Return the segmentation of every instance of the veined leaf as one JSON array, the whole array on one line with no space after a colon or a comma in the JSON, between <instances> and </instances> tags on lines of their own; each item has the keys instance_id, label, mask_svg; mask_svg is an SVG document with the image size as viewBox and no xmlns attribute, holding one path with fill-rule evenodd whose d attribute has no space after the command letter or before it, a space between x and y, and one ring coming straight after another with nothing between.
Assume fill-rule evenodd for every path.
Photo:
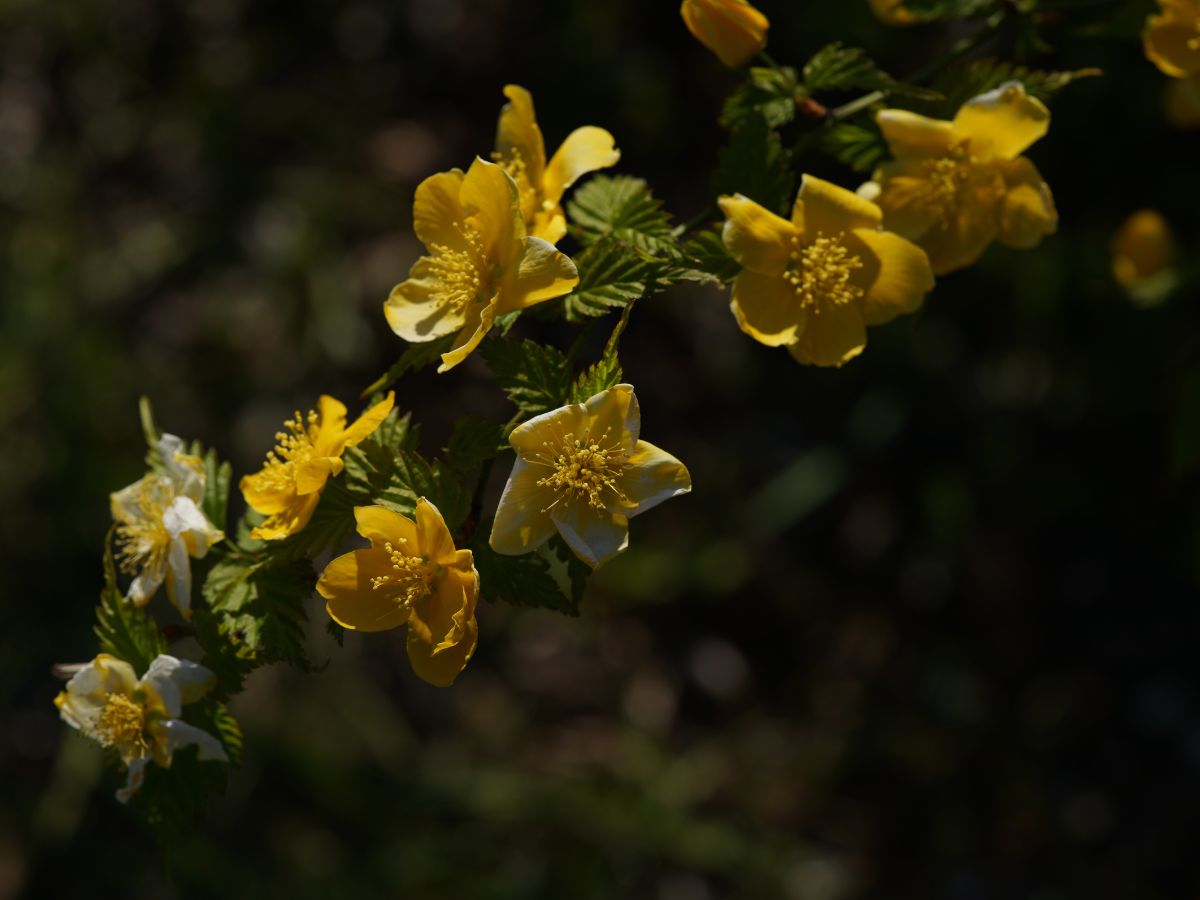
<instances>
[{"instance_id":1,"label":"veined leaf","mask_svg":"<svg viewBox=\"0 0 1200 900\"><path fill-rule=\"evenodd\" d=\"M573 233L585 246L610 235L652 253L666 252L675 245L670 218L642 179L629 176L598 175L593 177L575 192L567 207Z\"/></svg>"},{"instance_id":2,"label":"veined leaf","mask_svg":"<svg viewBox=\"0 0 1200 900\"><path fill-rule=\"evenodd\" d=\"M204 595L223 635L239 649L239 655L252 655L258 663L287 662L304 670L310 667L304 647L305 602L312 593L315 579L311 564L304 559L278 564L270 564L238 558L229 558L217 564L210 572L204 587Z\"/></svg>"},{"instance_id":3,"label":"veined leaf","mask_svg":"<svg viewBox=\"0 0 1200 900\"><path fill-rule=\"evenodd\" d=\"M488 543L493 520L489 519L481 523L470 545L480 577L480 592L489 602L504 602L515 606L548 608L573 616L578 614L578 602L571 593L563 590L551 570L551 563L545 546L527 554L516 556L501 555L492 550Z\"/></svg>"},{"instance_id":4,"label":"veined leaf","mask_svg":"<svg viewBox=\"0 0 1200 900\"><path fill-rule=\"evenodd\" d=\"M531 417L560 407L570 385L571 372L568 360L555 348L526 339L520 342L501 340L487 340L479 347L483 358L495 376L497 383L520 410Z\"/></svg>"},{"instance_id":5,"label":"veined leaf","mask_svg":"<svg viewBox=\"0 0 1200 900\"><path fill-rule=\"evenodd\" d=\"M718 194L742 194L759 203L768 209L781 214L790 209L794 198L794 176L790 167L790 154L783 147L778 133L770 129L761 117L749 117L733 132L727 145L720 153L713 191Z\"/></svg>"},{"instance_id":6,"label":"veined leaf","mask_svg":"<svg viewBox=\"0 0 1200 900\"><path fill-rule=\"evenodd\" d=\"M683 246L683 256L694 269L705 272L720 283L727 283L733 280L741 269L737 261L730 256L724 245L721 234L723 226L717 225L694 234Z\"/></svg>"},{"instance_id":7,"label":"veined leaf","mask_svg":"<svg viewBox=\"0 0 1200 900\"><path fill-rule=\"evenodd\" d=\"M820 148L835 159L857 172L870 172L888 156L888 147L880 131L873 126L865 127L848 122L840 122L824 130L817 139Z\"/></svg>"},{"instance_id":8,"label":"veined leaf","mask_svg":"<svg viewBox=\"0 0 1200 900\"><path fill-rule=\"evenodd\" d=\"M854 90L883 90L893 95L922 99L935 99L940 95L928 89L902 83L878 67L872 59L860 48L844 47L839 43L833 43L821 49L805 64L803 72L804 87L811 93Z\"/></svg>"},{"instance_id":9,"label":"veined leaf","mask_svg":"<svg viewBox=\"0 0 1200 900\"><path fill-rule=\"evenodd\" d=\"M736 127L749 116L756 115L761 116L771 128L777 128L790 122L795 116L797 100L807 95L800 85L796 70L792 68L753 67L749 71L747 79L726 101L723 106L719 121L723 128L730 130Z\"/></svg>"},{"instance_id":10,"label":"veined leaf","mask_svg":"<svg viewBox=\"0 0 1200 900\"><path fill-rule=\"evenodd\" d=\"M105 543L104 566L104 583L96 613L95 632L99 640L100 650L130 663L139 675L144 674L154 658L167 650L166 640L153 620L140 608L127 601L119 590L111 543L112 537L111 531Z\"/></svg>"},{"instance_id":11,"label":"veined leaf","mask_svg":"<svg viewBox=\"0 0 1200 900\"><path fill-rule=\"evenodd\" d=\"M422 369L441 361L441 355L449 350L453 342L454 335L448 335L429 341L409 344L396 362L382 375L362 392L361 396L365 398L376 392L386 390L408 372Z\"/></svg>"},{"instance_id":12,"label":"veined leaf","mask_svg":"<svg viewBox=\"0 0 1200 900\"><path fill-rule=\"evenodd\" d=\"M572 403L582 403L599 393L622 382L623 372L615 347L610 344L605 353L598 362L581 372L572 385L566 401Z\"/></svg>"},{"instance_id":13,"label":"veined leaf","mask_svg":"<svg viewBox=\"0 0 1200 900\"><path fill-rule=\"evenodd\" d=\"M1028 94L1044 101L1050 100L1061 90L1081 79L1101 76L1103 72L1095 67L1068 71L1054 71L1030 69L999 59L987 58L949 69L935 80L935 86L940 89L945 98L937 107L941 115L951 118L963 103L981 94L994 89L1009 81L1019 81L1024 85Z\"/></svg>"}]
</instances>

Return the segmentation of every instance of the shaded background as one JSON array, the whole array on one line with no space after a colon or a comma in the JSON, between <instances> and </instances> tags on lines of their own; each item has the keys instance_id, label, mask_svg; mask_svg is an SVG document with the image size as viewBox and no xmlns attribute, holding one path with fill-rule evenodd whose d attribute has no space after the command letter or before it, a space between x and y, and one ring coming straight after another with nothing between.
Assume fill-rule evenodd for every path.
<instances>
[{"instance_id":1,"label":"shaded background","mask_svg":"<svg viewBox=\"0 0 1200 900\"><path fill-rule=\"evenodd\" d=\"M6 0L0 4L0 580L0 896L178 897L763 898L1165 898L1196 894L1200 748L1195 669L1200 377L1200 314L1193 284L1156 309L1135 309L1109 279L1108 239L1123 218L1141 205L1160 208L1195 254L1197 139L1162 124L1163 76L1142 57L1136 29L1149 4L1119 6L1110 26L1068 39L1039 65L1104 67L1055 102L1053 129L1030 153L1057 194L1061 232L1032 252L993 248L975 268L943 278L923 312L871 331L867 353L841 371L804 368L739 333L721 291L684 286L637 307L621 355L642 402L646 436L689 463L695 493L634 522L631 550L592 581L581 618L486 605L478 654L452 690L434 690L412 676L396 633L327 642L314 601L313 655L330 663L318 676L260 669L233 705L247 732L247 757L207 819L164 864L150 832L116 802L95 750L56 720L51 662L88 659L108 493L142 474L136 397L148 393L164 429L217 446L241 473L256 468L279 421L326 390L349 401L403 349L380 316L380 303L420 252L409 230L412 192L420 178L489 151L506 81L532 89L550 150L577 124L608 126L624 153L618 170L646 177L681 221L702 209L721 136L713 121L735 79L685 33L674 2L324 1ZM796 65L831 39L867 47L891 72L913 71L955 38L954 28L884 29L861 3L763 3L775 58ZM447 374L410 377L397 399L424 423L424 449L435 452L458 414L509 415L480 360ZM859 176L817 158L810 169L852 187ZM528 333L560 341L567 332L534 323Z\"/></svg>"}]
</instances>

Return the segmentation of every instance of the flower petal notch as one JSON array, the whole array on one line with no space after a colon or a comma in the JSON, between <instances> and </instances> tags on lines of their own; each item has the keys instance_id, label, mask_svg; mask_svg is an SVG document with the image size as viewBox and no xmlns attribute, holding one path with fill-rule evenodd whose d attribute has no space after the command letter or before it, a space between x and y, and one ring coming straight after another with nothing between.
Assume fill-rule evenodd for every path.
<instances>
[{"instance_id":1,"label":"flower petal notch","mask_svg":"<svg viewBox=\"0 0 1200 900\"><path fill-rule=\"evenodd\" d=\"M725 66L739 69L766 46L769 22L766 16L745 0L682 0L681 15L688 29L696 39L716 55Z\"/></svg>"},{"instance_id":2,"label":"flower petal notch","mask_svg":"<svg viewBox=\"0 0 1200 900\"><path fill-rule=\"evenodd\" d=\"M215 684L215 675L204 666L163 654L155 658L144 676L138 679L130 663L102 652L90 662L78 667L63 691L58 694L54 701L62 719L82 734L115 751L128 771L127 782L116 794L118 801L127 802L142 787L145 767L151 762L169 769L175 751L185 746L196 745L200 761L229 761L225 748L216 737L181 719L182 706L198 701Z\"/></svg>"},{"instance_id":3,"label":"flower petal notch","mask_svg":"<svg viewBox=\"0 0 1200 900\"><path fill-rule=\"evenodd\" d=\"M390 392L383 400L366 411L353 423L347 426L347 408L329 395L320 396L317 409L303 415L297 410L276 435L277 445L267 456L262 469L241 479L239 486L248 505L268 518L251 531L251 537L260 540L280 540L300 532L310 521L329 477L339 475L343 468L342 456L346 449L362 442L378 428L392 411L395 396Z\"/></svg>"},{"instance_id":4,"label":"flower petal notch","mask_svg":"<svg viewBox=\"0 0 1200 900\"><path fill-rule=\"evenodd\" d=\"M421 497L412 519L383 506L356 507L355 514L359 534L370 541L370 547L341 555L328 564L317 583L317 591L325 600L329 617L347 629L374 632L407 626L407 653L416 675L436 686L449 686L464 668L475 650L478 633L475 612L480 586L471 551L457 549L442 516L433 504Z\"/></svg>"},{"instance_id":5,"label":"flower petal notch","mask_svg":"<svg viewBox=\"0 0 1200 900\"><path fill-rule=\"evenodd\" d=\"M1159 13L1148 17L1143 33L1144 53L1163 73L1173 78L1184 78L1200 74L1200 0L1158 0Z\"/></svg>"},{"instance_id":6,"label":"flower petal notch","mask_svg":"<svg viewBox=\"0 0 1200 900\"><path fill-rule=\"evenodd\" d=\"M678 459L640 438L640 410L632 385L621 383L588 399L585 403L568 405L535 417L515 428L509 439L518 456L499 502L489 542L494 551L508 556L531 552L558 532L575 554L595 570L628 547L628 519L692 489L689 472Z\"/></svg>"},{"instance_id":7,"label":"flower petal notch","mask_svg":"<svg viewBox=\"0 0 1200 900\"><path fill-rule=\"evenodd\" d=\"M537 122L531 93L522 87L509 84L502 91L509 102L501 109L492 159L510 175L517 187L522 214L528 235L556 244L566 234L567 226L561 203L565 191L583 175L615 165L621 157L613 136L603 128L588 126L579 127L570 134L548 162L543 137Z\"/></svg>"},{"instance_id":8,"label":"flower petal notch","mask_svg":"<svg viewBox=\"0 0 1200 900\"><path fill-rule=\"evenodd\" d=\"M428 251L410 269L409 278L394 288L384 306L385 317L395 334L410 342L425 342L449 335L456 335L438 370L443 373L462 362L482 341L497 317L569 293L580 280L574 263L542 238L527 233L518 185L501 165L477 159L465 174L457 169L433 175L418 185L414 202L413 229Z\"/></svg>"},{"instance_id":9,"label":"flower petal notch","mask_svg":"<svg viewBox=\"0 0 1200 900\"><path fill-rule=\"evenodd\" d=\"M994 239L1014 248L1031 248L1057 229L1058 218L1051 192L1032 163L1020 154L1048 132L1050 113L1040 101L1028 95L1021 83L1014 80L964 103L952 121L930 119L907 111L884 109L876 117L894 159L880 167L859 191L882 208L884 227L924 248L937 275L974 264Z\"/></svg>"},{"instance_id":10,"label":"flower petal notch","mask_svg":"<svg viewBox=\"0 0 1200 900\"><path fill-rule=\"evenodd\" d=\"M742 195L723 196L718 201L726 218L722 237L727 250L743 267L733 284L731 309L742 331L766 346L785 347L799 363L838 367L861 353L866 343L866 328L916 310L935 283L927 256L917 245L880 228L881 210L871 202L847 190L805 174L790 221L779 217Z\"/></svg>"},{"instance_id":11,"label":"flower petal notch","mask_svg":"<svg viewBox=\"0 0 1200 900\"><path fill-rule=\"evenodd\" d=\"M184 452L184 442L175 435L163 434L155 447L161 466L109 497L115 527L116 557L122 572L134 576L126 596L135 606L145 606L164 582L170 599L185 618L190 618L191 578L190 560L204 558L212 546L224 538L224 534L206 519L201 509L206 483L204 463L199 457Z\"/></svg>"}]
</instances>

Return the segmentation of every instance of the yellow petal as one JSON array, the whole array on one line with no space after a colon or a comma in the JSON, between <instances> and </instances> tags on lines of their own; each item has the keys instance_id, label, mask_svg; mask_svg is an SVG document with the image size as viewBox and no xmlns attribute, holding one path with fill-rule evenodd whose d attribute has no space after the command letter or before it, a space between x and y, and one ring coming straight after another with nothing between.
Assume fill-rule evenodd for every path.
<instances>
[{"instance_id":1,"label":"yellow petal","mask_svg":"<svg viewBox=\"0 0 1200 900\"><path fill-rule=\"evenodd\" d=\"M934 277L927 254L913 243L891 232L866 229L853 231L854 237L866 244L870 253L878 262L863 298L863 318L867 325L883 324L899 315L913 312L920 307L924 297L934 286Z\"/></svg>"},{"instance_id":2,"label":"yellow petal","mask_svg":"<svg viewBox=\"0 0 1200 900\"><path fill-rule=\"evenodd\" d=\"M866 332L862 313L856 303L825 305L818 314L810 314L804 330L797 341L788 348L791 355L801 363L823 366L839 366L859 355L866 345Z\"/></svg>"},{"instance_id":3,"label":"yellow petal","mask_svg":"<svg viewBox=\"0 0 1200 900\"><path fill-rule=\"evenodd\" d=\"M802 236L802 241L807 244L815 240L818 236L833 237L856 228L874 228L879 226L882 220L882 213L878 206L851 191L810 175L804 175L794 208L792 222L794 227Z\"/></svg>"},{"instance_id":4,"label":"yellow petal","mask_svg":"<svg viewBox=\"0 0 1200 900\"><path fill-rule=\"evenodd\" d=\"M930 118L904 110L886 109L876 113L876 121L888 144L893 156L899 159L914 156L941 156L949 154L957 140L952 122Z\"/></svg>"},{"instance_id":5,"label":"yellow petal","mask_svg":"<svg viewBox=\"0 0 1200 900\"><path fill-rule=\"evenodd\" d=\"M723 64L731 68L741 67L765 46L769 21L763 14L744 0L684 0L681 7L681 16L692 35L717 56Z\"/></svg>"},{"instance_id":6,"label":"yellow petal","mask_svg":"<svg viewBox=\"0 0 1200 900\"><path fill-rule=\"evenodd\" d=\"M917 240L940 222L940 215L935 205L929 202L929 179L921 160L908 159L885 164L875 175L879 188L874 200L883 212L883 227L911 240Z\"/></svg>"},{"instance_id":7,"label":"yellow petal","mask_svg":"<svg viewBox=\"0 0 1200 900\"><path fill-rule=\"evenodd\" d=\"M1021 157L1005 165L1004 174L1007 190L1001 206L998 239L1008 246L1019 248L1033 247L1046 236L1056 231L1058 218L1051 192L1034 165L1027 158Z\"/></svg>"},{"instance_id":8,"label":"yellow petal","mask_svg":"<svg viewBox=\"0 0 1200 900\"><path fill-rule=\"evenodd\" d=\"M372 579L392 575L391 557L381 549L371 548L358 550L337 557L328 564L317 583L316 590L325 599L328 615L347 629L371 632L392 629L405 624L409 617L409 610L398 603L384 591L372 588Z\"/></svg>"},{"instance_id":9,"label":"yellow petal","mask_svg":"<svg viewBox=\"0 0 1200 900\"><path fill-rule=\"evenodd\" d=\"M638 515L673 497L690 492L692 486L689 472L679 460L649 442L639 440L633 452L627 459L627 467L622 474L620 484L625 494L635 506L625 511L627 517Z\"/></svg>"},{"instance_id":10,"label":"yellow petal","mask_svg":"<svg viewBox=\"0 0 1200 900\"><path fill-rule=\"evenodd\" d=\"M903 0L869 0L870 6L876 17L887 24L895 26L907 26L919 24L922 20L904 7Z\"/></svg>"},{"instance_id":11,"label":"yellow petal","mask_svg":"<svg viewBox=\"0 0 1200 900\"><path fill-rule=\"evenodd\" d=\"M454 169L448 172L434 174L420 183L415 191L413 214L413 228L418 238L428 247L439 245L457 250L465 248L465 240L459 226L466 217L458 200L464 176L460 170Z\"/></svg>"},{"instance_id":12,"label":"yellow petal","mask_svg":"<svg viewBox=\"0 0 1200 900\"><path fill-rule=\"evenodd\" d=\"M275 540L282 539L299 532L309 523L320 498L320 492L293 497L285 508L273 514L264 522L252 530L251 537L258 540Z\"/></svg>"},{"instance_id":13,"label":"yellow petal","mask_svg":"<svg viewBox=\"0 0 1200 900\"><path fill-rule=\"evenodd\" d=\"M526 308L535 304L567 294L579 283L579 275L574 262L546 241L536 237L527 237L523 239L524 252L512 287L502 292L498 314Z\"/></svg>"},{"instance_id":14,"label":"yellow petal","mask_svg":"<svg viewBox=\"0 0 1200 900\"><path fill-rule=\"evenodd\" d=\"M948 222L930 229L915 242L927 253L935 275L940 275L969 266L976 262L997 234L999 216L995 210L967 207L958 210Z\"/></svg>"},{"instance_id":15,"label":"yellow petal","mask_svg":"<svg viewBox=\"0 0 1200 900\"><path fill-rule=\"evenodd\" d=\"M596 510L584 503L573 503L557 506L551 512L551 517L561 536L576 555L595 570L625 550L628 545L628 518L621 513L608 510Z\"/></svg>"},{"instance_id":16,"label":"yellow petal","mask_svg":"<svg viewBox=\"0 0 1200 900\"><path fill-rule=\"evenodd\" d=\"M432 257L421 257L410 271L410 278L393 288L384 306L385 317L393 332L409 342L426 342L454 332L463 326L463 318L445 299L445 290Z\"/></svg>"},{"instance_id":17,"label":"yellow petal","mask_svg":"<svg viewBox=\"0 0 1200 900\"><path fill-rule=\"evenodd\" d=\"M766 346L783 346L793 343L804 328L806 316L791 284L781 276L768 276L744 269L734 281L730 306L741 330Z\"/></svg>"},{"instance_id":18,"label":"yellow petal","mask_svg":"<svg viewBox=\"0 0 1200 900\"><path fill-rule=\"evenodd\" d=\"M258 472L243 476L239 483L239 487L248 505L256 511L268 516L281 512L294 502L296 495L294 483L281 488L278 479L265 468Z\"/></svg>"},{"instance_id":19,"label":"yellow petal","mask_svg":"<svg viewBox=\"0 0 1200 900\"><path fill-rule=\"evenodd\" d=\"M1172 264L1175 254L1173 235L1167 221L1156 210L1144 209L1134 213L1124 222L1113 241L1113 272L1116 279L1121 285L1128 288L1140 281L1154 277Z\"/></svg>"},{"instance_id":20,"label":"yellow petal","mask_svg":"<svg viewBox=\"0 0 1200 900\"><path fill-rule=\"evenodd\" d=\"M523 165L526 178L531 185L536 186L542 183L546 163L544 140L537 122L531 94L521 86L511 84L504 87L503 94L510 101L503 106L500 114L496 138L496 150L502 163L510 163L519 159Z\"/></svg>"},{"instance_id":21,"label":"yellow petal","mask_svg":"<svg viewBox=\"0 0 1200 900\"><path fill-rule=\"evenodd\" d=\"M1200 5L1192 0L1175 1L1161 0L1162 14L1149 17L1143 35L1145 55L1166 75L1177 78L1200 73L1200 20Z\"/></svg>"},{"instance_id":22,"label":"yellow petal","mask_svg":"<svg viewBox=\"0 0 1200 900\"><path fill-rule=\"evenodd\" d=\"M551 471L544 466L531 463L518 457L504 489L495 513L489 544L495 552L505 555L520 555L531 551L549 539L555 533L555 527L545 511L555 500L553 492L537 485L537 481Z\"/></svg>"},{"instance_id":23,"label":"yellow petal","mask_svg":"<svg viewBox=\"0 0 1200 900\"><path fill-rule=\"evenodd\" d=\"M475 307L469 308L467 320L455 340L450 350L441 355L442 363L436 371L443 373L459 364L479 345L494 323L499 295L496 295L480 309Z\"/></svg>"},{"instance_id":24,"label":"yellow petal","mask_svg":"<svg viewBox=\"0 0 1200 900\"><path fill-rule=\"evenodd\" d=\"M478 575L473 571L466 572L450 569L441 572L436 581L434 591L416 601L409 622L410 633L415 633L437 653L454 645L462 638L468 621L474 617L475 605L478 589Z\"/></svg>"},{"instance_id":25,"label":"yellow petal","mask_svg":"<svg viewBox=\"0 0 1200 900\"><path fill-rule=\"evenodd\" d=\"M367 410L341 434L335 451L339 454L347 447L355 446L360 443L373 433L383 422L391 412L394 406L394 393L389 391L384 399Z\"/></svg>"},{"instance_id":26,"label":"yellow petal","mask_svg":"<svg viewBox=\"0 0 1200 900\"><path fill-rule=\"evenodd\" d=\"M502 265L509 259L518 256L520 249L519 240L525 236L524 220L516 184L502 167L477 157L464 177L460 198L472 224L479 230L487 258Z\"/></svg>"},{"instance_id":27,"label":"yellow petal","mask_svg":"<svg viewBox=\"0 0 1200 900\"><path fill-rule=\"evenodd\" d=\"M1028 96L1023 85L1017 81L1011 81L993 90L975 97L960 108L954 119L954 128L958 135L969 139L972 153L977 156L991 156L1003 159L1013 159L1046 134L1049 127L1050 115L1045 105L1035 98Z\"/></svg>"},{"instance_id":28,"label":"yellow petal","mask_svg":"<svg viewBox=\"0 0 1200 900\"><path fill-rule=\"evenodd\" d=\"M354 512L357 532L376 546L382 546L388 542L397 547L403 546L414 549L419 547L416 525L414 521L391 509L376 505L355 507Z\"/></svg>"},{"instance_id":29,"label":"yellow petal","mask_svg":"<svg viewBox=\"0 0 1200 900\"><path fill-rule=\"evenodd\" d=\"M577 129L570 134L552 157L546 169L543 184L543 197L547 203L556 204L560 201L565 191L579 178L588 173L614 165L620 159L620 152L616 149L614 137L605 129L593 126L584 126Z\"/></svg>"},{"instance_id":30,"label":"yellow petal","mask_svg":"<svg viewBox=\"0 0 1200 900\"><path fill-rule=\"evenodd\" d=\"M417 546L422 554L437 563L444 565L455 558L456 551L452 536L440 512L435 505L423 497L418 499L415 509L415 515L418 537Z\"/></svg>"},{"instance_id":31,"label":"yellow petal","mask_svg":"<svg viewBox=\"0 0 1200 900\"><path fill-rule=\"evenodd\" d=\"M296 476L295 489L297 494L302 495L322 491L329 477L340 473L343 467L342 459L335 457L316 457L305 461L296 467Z\"/></svg>"},{"instance_id":32,"label":"yellow petal","mask_svg":"<svg viewBox=\"0 0 1200 900\"><path fill-rule=\"evenodd\" d=\"M454 646L434 654L432 645L424 641L410 629L407 642L408 657L415 673L423 680L435 686L446 687L451 685L473 655L477 642L478 630L476 621L472 618L466 624L463 636Z\"/></svg>"},{"instance_id":33,"label":"yellow petal","mask_svg":"<svg viewBox=\"0 0 1200 900\"><path fill-rule=\"evenodd\" d=\"M779 276L787 266L796 232L791 222L776 215L749 198L739 194L719 197L718 203L726 219L722 232L722 240L729 253L746 269L766 275Z\"/></svg>"},{"instance_id":34,"label":"yellow petal","mask_svg":"<svg viewBox=\"0 0 1200 900\"><path fill-rule=\"evenodd\" d=\"M584 404L588 421L588 436L593 440L600 440L604 435L607 443L620 445L627 453L632 451L637 443L640 431L640 407L631 384L618 384L588 399Z\"/></svg>"},{"instance_id":35,"label":"yellow petal","mask_svg":"<svg viewBox=\"0 0 1200 900\"><path fill-rule=\"evenodd\" d=\"M531 222L527 222L528 236L539 238L553 245L557 244L567 233L567 222L561 205L556 205L551 208L541 210L535 213Z\"/></svg>"},{"instance_id":36,"label":"yellow petal","mask_svg":"<svg viewBox=\"0 0 1200 900\"><path fill-rule=\"evenodd\" d=\"M546 441L567 434L580 434L588 428L587 413L581 404L567 404L569 405L536 416L514 429L509 436L510 445L521 455L527 456L540 454L544 449L543 445Z\"/></svg>"}]
</instances>

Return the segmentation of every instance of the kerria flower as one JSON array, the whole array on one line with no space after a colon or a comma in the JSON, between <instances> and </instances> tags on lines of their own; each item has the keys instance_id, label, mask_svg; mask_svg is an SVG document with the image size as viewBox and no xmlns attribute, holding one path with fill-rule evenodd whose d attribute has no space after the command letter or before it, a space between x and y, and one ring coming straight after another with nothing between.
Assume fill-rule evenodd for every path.
<instances>
[{"instance_id":1,"label":"kerria flower","mask_svg":"<svg viewBox=\"0 0 1200 900\"><path fill-rule=\"evenodd\" d=\"M1175 259L1175 250L1172 232L1165 218L1155 210L1143 209L1131 214L1122 225L1113 239L1112 250L1113 254L1112 269L1115 280L1125 289L1135 289L1146 285L1169 269Z\"/></svg>"},{"instance_id":2,"label":"kerria flower","mask_svg":"<svg viewBox=\"0 0 1200 900\"><path fill-rule=\"evenodd\" d=\"M869 4L876 17L886 24L897 26L906 26L921 23L922 19L907 9L904 4L904 0L869 0Z\"/></svg>"},{"instance_id":3,"label":"kerria flower","mask_svg":"<svg viewBox=\"0 0 1200 900\"><path fill-rule=\"evenodd\" d=\"M138 679L129 663L102 652L89 664L66 667L75 673L54 701L63 720L83 734L116 752L128 769L127 783L115 794L121 802L127 802L142 786L145 768L151 761L165 768L170 767L175 752L183 747L196 746L201 761L229 761L220 741L209 733L180 719L182 706L199 700L216 682L213 673L205 667L167 655L156 656L143 678Z\"/></svg>"},{"instance_id":4,"label":"kerria flower","mask_svg":"<svg viewBox=\"0 0 1200 900\"><path fill-rule=\"evenodd\" d=\"M186 618L190 616L191 582L190 558L203 558L213 545L225 536L206 519L200 508L205 489L205 472L203 460L183 452L183 441L177 436L164 433L158 441L157 450L162 462L161 470L148 473L136 482L110 495L110 504L115 526L116 554L122 571L134 577L126 596L136 606L144 606L164 582L170 600Z\"/></svg>"},{"instance_id":5,"label":"kerria flower","mask_svg":"<svg viewBox=\"0 0 1200 900\"><path fill-rule=\"evenodd\" d=\"M1049 130L1049 112L1041 102L1027 95L1022 84L1013 81L964 103L952 121L934 120L906 111L890 109L878 112L877 121L895 159L883 165L858 192L882 207L884 227L918 243L928 254L935 273L942 274L974 263L993 239L1015 248L1030 248L1057 229L1057 215L1051 194L1034 165L1020 154Z\"/></svg>"},{"instance_id":6,"label":"kerria flower","mask_svg":"<svg viewBox=\"0 0 1200 900\"><path fill-rule=\"evenodd\" d=\"M475 649L478 631L475 616L479 582L471 551L457 548L437 507L422 497L415 506L415 521L381 505L355 508L358 534L369 540L372 546L339 556L330 562L318 581L317 591L327 602L328 615L347 629L372 632L407 626L407 653L416 675L437 686L449 686L465 666Z\"/></svg>"},{"instance_id":7,"label":"kerria flower","mask_svg":"<svg viewBox=\"0 0 1200 900\"><path fill-rule=\"evenodd\" d=\"M685 24L694 37L717 56L723 64L731 68L740 68L765 46L769 22L765 15L745 0L683 0L680 11Z\"/></svg>"},{"instance_id":8,"label":"kerria flower","mask_svg":"<svg viewBox=\"0 0 1200 900\"><path fill-rule=\"evenodd\" d=\"M722 238L730 254L744 267L733 283L731 308L742 330L766 346L784 346L799 363L838 367L859 354L866 345L866 325L878 325L918 308L935 282L925 253L911 242L880 228L881 212L875 204L830 183L805 174L789 222L742 195L720 197L719 204L726 217Z\"/></svg>"},{"instance_id":9,"label":"kerria flower","mask_svg":"<svg viewBox=\"0 0 1200 900\"><path fill-rule=\"evenodd\" d=\"M429 177L418 186L414 200L413 227L428 251L411 268L409 279L394 288L383 309L393 332L410 342L424 342L457 332L452 348L442 355L441 373L462 362L487 334L497 316L567 294L580 280L574 263L542 238L527 235L517 185L501 166L477 158L466 174L456 169Z\"/></svg>"},{"instance_id":10,"label":"kerria flower","mask_svg":"<svg viewBox=\"0 0 1200 900\"><path fill-rule=\"evenodd\" d=\"M496 139L496 149L492 157L513 179L517 186L522 214L528 234L555 244L566 234L567 225L560 203L566 189L585 174L614 165L621 158L611 134L600 127L586 126L575 129L547 162L544 140L536 120L532 98L528 91L516 85L507 85L503 92L509 101L501 110Z\"/></svg>"},{"instance_id":11,"label":"kerria flower","mask_svg":"<svg viewBox=\"0 0 1200 900\"><path fill-rule=\"evenodd\" d=\"M312 517L328 478L340 474L344 466L341 456L347 448L357 445L373 433L390 413L394 404L394 396L392 392L347 427L347 408L329 395L319 397L317 409L302 416L298 410L276 435L277 447L268 453L262 470L241 479L240 488L248 505L268 518L251 531L251 537L262 540L282 539L300 532Z\"/></svg>"},{"instance_id":12,"label":"kerria flower","mask_svg":"<svg viewBox=\"0 0 1200 900\"><path fill-rule=\"evenodd\" d=\"M1200 0L1159 0L1160 13L1148 17L1143 33L1144 53L1164 74L1176 78L1182 78L1200 73Z\"/></svg>"},{"instance_id":13,"label":"kerria flower","mask_svg":"<svg viewBox=\"0 0 1200 900\"><path fill-rule=\"evenodd\" d=\"M690 476L684 465L668 453L640 439L640 409L631 385L621 384L593 396L583 404L572 404L538 416L513 429L509 441L518 455L498 505L489 543L498 554L517 555L532 551L558 532L580 558L595 569L621 552L628 546L628 520L669 499L692 490Z\"/></svg>"}]
</instances>

